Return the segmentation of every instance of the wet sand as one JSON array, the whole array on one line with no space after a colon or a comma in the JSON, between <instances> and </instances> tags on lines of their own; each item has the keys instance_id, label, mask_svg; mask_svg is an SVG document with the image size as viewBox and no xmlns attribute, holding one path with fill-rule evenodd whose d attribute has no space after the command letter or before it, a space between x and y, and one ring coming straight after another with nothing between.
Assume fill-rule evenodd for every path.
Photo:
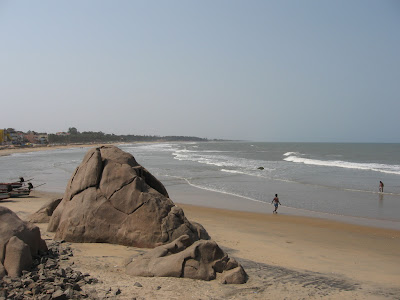
<instances>
[{"instance_id":1,"label":"wet sand","mask_svg":"<svg viewBox=\"0 0 400 300\"><path fill-rule=\"evenodd\" d=\"M318 298L331 299L398 299L400 295L399 279L400 275L400 231L363 226L316 218L310 218L285 214L272 215L272 206L268 206L268 212L237 211L196 205L201 199L216 203L220 201L219 194L192 188L168 187L168 191L172 200L183 209L187 218L203 225L210 235L229 255L241 262L249 276L249 281L243 285L222 285L216 281L208 282L187 279L130 277L124 274L123 262L128 256L147 250L117 245L69 243L74 253L73 257L64 263L82 272L87 272L103 282L92 287L99 291L119 288L122 292L117 298L122 299L220 299L314 299ZM60 197L61 195L33 191L30 197L2 200L0 205L10 208L23 218L36 211L51 198ZM45 239L49 242L55 234L46 231L48 224L38 224ZM224 195L224 202L232 196ZM138 281L143 287L133 286Z\"/></svg>"},{"instance_id":2,"label":"wet sand","mask_svg":"<svg viewBox=\"0 0 400 300\"><path fill-rule=\"evenodd\" d=\"M205 207L225 209L237 211L271 214L274 209L272 204L259 201L254 201L237 196L195 188L181 181L183 183L165 184L170 197L174 202L179 203L194 205ZM315 218L363 226L400 230L400 222L348 216L318 212L288 207L284 205L284 200L281 199L282 205L279 206L278 211L278 215L299 216L309 218Z\"/></svg>"}]
</instances>

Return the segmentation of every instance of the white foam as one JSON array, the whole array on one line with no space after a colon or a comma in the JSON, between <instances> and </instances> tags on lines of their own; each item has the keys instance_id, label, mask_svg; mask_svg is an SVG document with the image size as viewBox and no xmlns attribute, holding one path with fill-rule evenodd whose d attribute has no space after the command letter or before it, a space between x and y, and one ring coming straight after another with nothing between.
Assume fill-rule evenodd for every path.
<instances>
[{"instance_id":1,"label":"white foam","mask_svg":"<svg viewBox=\"0 0 400 300\"><path fill-rule=\"evenodd\" d=\"M186 151L178 150L173 153L175 159L182 161L190 161L197 162L202 164L213 165L218 167L227 168L236 168L240 171L246 170L247 171L255 170L262 165L266 171L271 170L264 166L269 162L263 161L246 159L246 158L233 157L225 155L215 154L211 154L210 152L206 152Z\"/></svg>"},{"instance_id":2,"label":"white foam","mask_svg":"<svg viewBox=\"0 0 400 300\"><path fill-rule=\"evenodd\" d=\"M297 152L286 152L286 153L282 155L286 156L295 155L299 155L299 153Z\"/></svg>"},{"instance_id":3,"label":"white foam","mask_svg":"<svg viewBox=\"0 0 400 300\"><path fill-rule=\"evenodd\" d=\"M366 170L385 173L391 174L400 175L400 165L390 165L374 163L361 163L351 162L336 160L330 160L326 161L306 158L291 155L283 159L287 162L302 163L308 165L325 166L343 168L351 169Z\"/></svg>"},{"instance_id":4,"label":"white foam","mask_svg":"<svg viewBox=\"0 0 400 300\"><path fill-rule=\"evenodd\" d=\"M204 190L220 193L224 194L238 197L250 200L256 202L265 203L267 202L263 201L248 197L242 195L229 192L221 190L211 188L202 186L195 184L191 183L187 178L176 176L169 175L165 175L163 176L171 177L183 180L191 186L197 188Z\"/></svg>"},{"instance_id":5,"label":"white foam","mask_svg":"<svg viewBox=\"0 0 400 300\"><path fill-rule=\"evenodd\" d=\"M169 152L173 152L178 150L177 144L171 143L145 143L143 144L134 144L121 147L124 150L128 150L130 151L135 150L154 151Z\"/></svg>"}]
</instances>

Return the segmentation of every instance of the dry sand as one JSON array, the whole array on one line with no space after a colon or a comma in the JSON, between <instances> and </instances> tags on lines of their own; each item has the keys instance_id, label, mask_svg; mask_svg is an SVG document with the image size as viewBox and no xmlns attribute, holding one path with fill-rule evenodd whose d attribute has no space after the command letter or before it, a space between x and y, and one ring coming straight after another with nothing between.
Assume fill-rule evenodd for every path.
<instances>
[{"instance_id":1,"label":"dry sand","mask_svg":"<svg viewBox=\"0 0 400 300\"><path fill-rule=\"evenodd\" d=\"M124 299L310 299L400 299L400 231L359 226L327 220L283 215L234 211L183 204L177 204L182 207L188 219L202 224L211 236L229 255L241 262L249 276L248 283L241 285L224 285L216 281L208 282L188 279L131 277L124 274L123 262L128 257L147 250L117 245L69 243L74 253L73 257L63 263L99 279L101 283L89 287L101 293L119 288L122 292L117 298ZM30 197L3 200L0 204L13 210L23 219L37 210L50 199L61 195L33 191ZM49 241L53 238L53 233L46 232L47 224L37 224L41 229L42 237ZM214 193L199 191L204 196L216 197ZM195 192L191 195L185 194L185 197L195 197L199 193ZM142 287L134 286L137 281Z\"/></svg>"}]
</instances>

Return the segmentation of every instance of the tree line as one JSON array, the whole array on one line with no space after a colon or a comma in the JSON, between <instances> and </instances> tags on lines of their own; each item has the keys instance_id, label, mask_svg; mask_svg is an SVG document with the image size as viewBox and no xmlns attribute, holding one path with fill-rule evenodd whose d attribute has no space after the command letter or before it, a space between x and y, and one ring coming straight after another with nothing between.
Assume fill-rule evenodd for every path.
<instances>
[{"instance_id":1,"label":"tree line","mask_svg":"<svg viewBox=\"0 0 400 300\"><path fill-rule=\"evenodd\" d=\"M106 134L100 131L98 132L89 131L79 132L74 126L68 129L68 134L66 135L48 134L48 143L96 143L119 142L141 142L164 141L209 141L205 138L194 137L190 136L167 136L145 135L124 135Z\"/></svg>"}]
</instances>

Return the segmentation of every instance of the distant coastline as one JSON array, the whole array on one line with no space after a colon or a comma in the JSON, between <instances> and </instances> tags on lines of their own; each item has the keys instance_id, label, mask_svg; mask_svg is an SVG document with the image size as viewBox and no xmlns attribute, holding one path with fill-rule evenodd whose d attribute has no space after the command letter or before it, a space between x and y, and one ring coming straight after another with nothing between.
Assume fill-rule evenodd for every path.
<instances>
[{"instance_id":1,"label":"distant coastline","mask_svg":"<svg viewBox=\"0 0 400 300\"><path fill-rule=\"evenodd\" d=\"M0 149L0 156L5 156L10 155L16 153L23 153L40 151L51 150L60 149L77 148L81 147L84 148L91 147L95 147L108 144L123 144L121 143L95 143L91 144L91 143L86 144L80 143L72 143L70 144L56 144L40 145L40 144L28 147L18 147L12 145L10 146L1 146Z\"/></svg>"},{"instance_id":2,"label":"distant coastline","mask_svg":"<svg viewBox=\"0 0 400 300\"><path fill-rule=\"evenodd\" d=\"M33 152L54 149L59 149L83 147L95 147L110 144L116 145L120 144L143 143L183 142L198 142L221 141L218 139L208 140L210 139L191 136L157 136L135 135L123 135L105 134L101 132L81 132L76 131L71 134L65 135L48 134L49 143L35 144L29 143L21 145L22 144L6 144L0 145L0 156L4 156L16 153Z\"/></svg>"}]
</instances>

